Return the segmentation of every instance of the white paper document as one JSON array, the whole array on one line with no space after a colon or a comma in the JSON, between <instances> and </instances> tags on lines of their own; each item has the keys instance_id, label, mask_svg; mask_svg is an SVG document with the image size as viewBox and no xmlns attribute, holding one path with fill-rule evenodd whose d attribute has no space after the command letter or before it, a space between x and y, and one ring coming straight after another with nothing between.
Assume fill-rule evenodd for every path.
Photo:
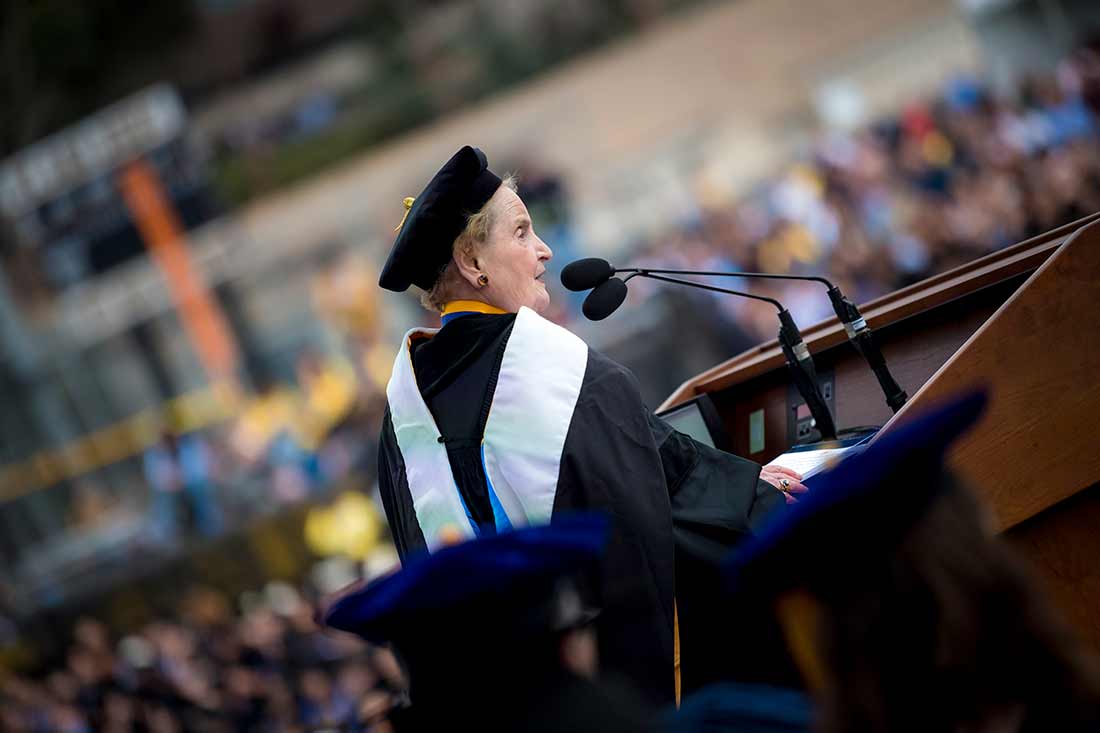
<instances>
[{"instance_id":1,"label":"white paper document","mask_svg":"<svg viewBox=\"0 0 1100 733\"><path fill-rule=\"evenodd\" d=\"M811 450L797 450L784 453L767 464L771 466L779 466L788 468L801 474L806 479L833 466L838 462L848 453L861 446L856 445L838 448Z\"/></svg>"}]
</instances>

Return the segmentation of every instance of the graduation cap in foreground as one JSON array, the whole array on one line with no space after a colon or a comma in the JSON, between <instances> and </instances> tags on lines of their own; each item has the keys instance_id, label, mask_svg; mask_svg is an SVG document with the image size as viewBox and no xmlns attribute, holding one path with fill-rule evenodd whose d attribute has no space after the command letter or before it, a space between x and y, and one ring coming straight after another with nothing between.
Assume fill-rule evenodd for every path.
<instances>
[{"instance_id":1,"label":"graduation cap in foreground","mask_svg":"<svg viewBox=\"0 0 1100 733\"><path fill-rule=\"evenodd\" d=\"M442 548L431 555L423 554L408 561L402 570L342 595L324 614L324 623L376 643L392 642L404 657L452 651L476 644L484 651L487 640L499 647L582 625L594 617L576 594L562 591L562 581L594 566L601 557L608 533L608 520L599 514L576 514L555 519L550 525L523 528Z\"/></svg>"},{"instance_id":2,"label":"graduation cap in foreground","mask_svg":"<svg viewBox=\"0 0 1100 733\"><path fill-rule=\"evenodd\" d=\"M465 145L440 169L417 197L405 199L406 214L398 228L398 235L380 276L380 287L401 293L413 285L425 290L430 289L451 257L454 242L463 231L469 217L480 210L501 185L501 178L489 170L486 156L481 150Z\"/></svg>"},{"instance_id":3,"label":"graduation cap in foreground","mask_svg":"<svg viewBox=\"0 0 1100 733\"><path fill-rule=\"evenodd\" d=\"M798 503L772 517L758 534L744 542L726 564L727 576L734 594L772 595L796 588L826 587L855 578L871 559L885 557L902 542L908 530L916 524L937 496L954 482L945 481L944 455L952 442L978 420L987 401L984 392L972 392L906 422L870 444L863 452L845 459L834 468L815 477L815 487Z\"/></svg>"}]
</instances>

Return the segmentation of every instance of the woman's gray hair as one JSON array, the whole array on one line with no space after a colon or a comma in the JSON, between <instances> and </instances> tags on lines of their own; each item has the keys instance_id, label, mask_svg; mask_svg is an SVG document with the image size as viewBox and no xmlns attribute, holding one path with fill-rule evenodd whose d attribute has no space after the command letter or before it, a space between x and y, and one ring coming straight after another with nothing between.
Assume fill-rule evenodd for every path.
<instances>
[{"instance_id":1,"label":"woman's gray hair","mask_svg":"<svg viewBox=\"0 0 1100 733\"><path fill-rule=\"evenodd\" d=\"M465 228L453 244L452 252L462 252L471 257L476 256L489 237L494 221L494 212L490 201L469 217ZM462 281L461 275L452 257L444 267L433 287L421 294L421 303L427 309L434 312L442 312L446 304L455 299L453 294ZM515 192L518 188L516 176L509 174L503 178L501 185Z\"/></svg>"}]
</instances>

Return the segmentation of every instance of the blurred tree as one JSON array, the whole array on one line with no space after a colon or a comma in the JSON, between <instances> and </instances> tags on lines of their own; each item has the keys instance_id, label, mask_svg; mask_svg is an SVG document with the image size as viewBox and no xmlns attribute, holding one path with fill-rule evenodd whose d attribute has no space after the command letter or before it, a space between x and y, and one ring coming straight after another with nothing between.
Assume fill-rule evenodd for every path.
<instances>
[{"instance_id":1,"label":"blurred tree","mask_svg":"<svg viewBox=\"0 0 1100 733\"><path fill-rule=\"evenodd\" d=\"M135 90L167 76L172 50L194 27L196 16L192 2L147 2L140 0L11 0L0 5L0 157L52 132Z\"/></svg>"}]
</instances>

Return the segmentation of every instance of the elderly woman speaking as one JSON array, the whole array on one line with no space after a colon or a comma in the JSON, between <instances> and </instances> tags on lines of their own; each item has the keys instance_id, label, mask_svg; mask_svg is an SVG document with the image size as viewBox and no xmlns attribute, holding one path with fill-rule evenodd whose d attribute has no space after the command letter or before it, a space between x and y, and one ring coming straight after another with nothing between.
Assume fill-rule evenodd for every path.
<instances>
[{"instance_id":1,"label":"elderly woman speaking","mask_svg":"<svg viewBox=\"0 0 1100 733\"><path fill-rule=\"evenodd\" d=\"M388 407L380 437L379 484L391 531L401 558L464 538L550 521L555 514L584 508L607 511L615 525L599 577L591 579L590 600L603 609L596 621L602 669L628 679L655 704L672 701L675 689L674 654L678 606L685 689L693 687L691 672L706 667L708 639L687 609L705 607L714 588L692 580L709 575L693 571L721 557L773 507L785 504L785 492L804 490L796 474L764 473L759 465L693 441L654 416L643 403L634 377L628 370L587 347L578 337L539 316L550 303L543 279L553 251L538 236L512 179L492 174L482 151L466 146L452 157L416 198L405 200L406 215L380 279L381 287L402 293L412 284L422 289L424 306L442 314L441 329L414 329L404 337L387 390Z\"/></svg>"}]
</instances>

